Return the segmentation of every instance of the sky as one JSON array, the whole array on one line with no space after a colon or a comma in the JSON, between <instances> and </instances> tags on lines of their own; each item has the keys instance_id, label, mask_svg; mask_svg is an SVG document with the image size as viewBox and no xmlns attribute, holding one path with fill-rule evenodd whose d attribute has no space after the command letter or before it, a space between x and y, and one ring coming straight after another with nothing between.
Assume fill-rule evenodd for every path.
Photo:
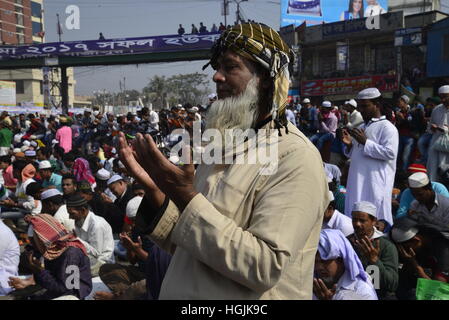
<instances>
[{"instance_id":1,"label":"sky","mask_svg":"<svg viewBox=\"0 0 449 320\"><path fill-rule=\"evenodd\" d=\"M46 33L45 42L58 42L57 27L57 13L63 29L62 41L87 40L97 40L101 31L106 38L137 37L177 34L178 25L182 24L189 34L192 22L198 27L201 21L209 30L214 23L224 22L224 18L221 14L221 0L75 0L44 0L44 29ZM106 66L84 67L75 68L76 95L92 95L93 91L104 90L111 92L119 92L119 81L126 77L126 89L135 89L140 90L148 84L150 78L156 75L170 75L200 72L207 74L211 78L213 73L210 67L203 72L201 68L207 61L161 63L121 66ZM280 7L279 0L249 0L240 4L244 18L262 22L278 30L280 21ZM80 10L80 30L68 30L65 25L65 21L70 16L66 12L66 8L71 5L77 5ZM231 1L227 23L231 24L235 21L236 3ZM213 92L215 88L211 80L209 89Z\"/></svg>"}]
</instances>

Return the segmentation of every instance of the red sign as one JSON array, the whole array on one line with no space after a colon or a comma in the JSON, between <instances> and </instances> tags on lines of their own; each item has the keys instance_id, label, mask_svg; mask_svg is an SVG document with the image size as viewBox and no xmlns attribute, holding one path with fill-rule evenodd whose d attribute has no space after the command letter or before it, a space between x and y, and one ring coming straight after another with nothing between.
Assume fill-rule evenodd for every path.
<instances>
[{"instance_id":1,"label":"red sign","mask_svg":"<svg viewBox=\"0 0 449 320\"><path fill-rule=\"evenodd\" d=\"M320 80L302 81L301 86L301 93L302 97L313 96L338 95L355 94L366 88L372 87L376 87L382 92L388 92L397 91L399 87L396 75L376 75L374 76L364 76L349 78L322 79Z\"/></svg>"}]
</instances>

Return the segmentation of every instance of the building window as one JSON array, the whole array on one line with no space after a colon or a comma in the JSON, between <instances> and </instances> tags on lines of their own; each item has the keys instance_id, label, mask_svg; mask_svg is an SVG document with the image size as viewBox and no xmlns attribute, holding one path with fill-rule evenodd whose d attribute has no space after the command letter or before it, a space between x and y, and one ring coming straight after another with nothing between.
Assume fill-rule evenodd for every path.
<instances>
[{"instance_id":1,"label":"building window","mask_svg":"<svg viewBox=\"0 0 449 320\"><path fill-rule=\"evenodd\" d=\"M25 93L24 86L24 80L13 80L16 84L16 94L23 94Z\"/></svg>"},{"instance_id":2,"label":"building window","mask_svg":"<svg viewBox=\"0 0 449 320\"><path fill-rule=\"evenodd\" d=\"M23 8L18 6L15 6L15 12L18 13L23 14Z\"/></svg>"},{"instance_id":3,"label":"building window","mask_svg":"<svg viewBox=\"0 0 449 320\"><path fill-rule=\"evenodd\" d=\"M20 34L24 34L24 28L22 27L18 27L17 25L16 29L16 33Z\"/></svg>"},{"instance_id":4,"label":"building window","mask_svg":"<svg viewBox=\"0 0 449 320\"><path fill-rule=\"evenodd\" d=\"M42 5L40 3L32 2L31 3L31 8L32 16L34 17L41 18L42 16Z\"/></svg>"},{"instance_id":5,"label":"building window","mask_svg":"<svg viewBox=\"0 0 449 320\"><path fill-rule=\"evenodd\" d=\"M24 24L24 16L20 14L16 14L16 18L17 24L23 26Z\"/></svg>"},{"instance_id":6,"label":"building window","mask_svg":"<svg viewBox=\"0 0 449 320\"><path fill-rule=\"evenodd\" d=\"M22 5L23 7L23 0L15 0L15 3L19 5Z\"/></svg>"},{"instance_id":7,"label":"building window","mask_svg":"<svg viewBox=\"0 0 449 320\"><path fill-rule=\"evenodd\" d=\"M445 35L443 39L443 60L445 61L449 61L449 34L447 35Z\"/></svg>"},{"instance_id":8,"label":"building window","mask_svg":"<svg viewBox=\"0 0 449 320\"><path fill-rule=\"evenodd\" d=\"M25 42L25 36L22 34L18 34L16 35L17 41L17 43L20 44L24 44Z\"/></svg>"},{"instance_id":9,"label":"building window","mask_svg":"<svg viewBox=\"0 0 449 320\"><path fill-rule=\"evenodd\" d=\"M38 36L38 32L39 34L42 30L42 24L38 22L32 22L32 32L34 36Z\"/></svg>"}]
</instances>

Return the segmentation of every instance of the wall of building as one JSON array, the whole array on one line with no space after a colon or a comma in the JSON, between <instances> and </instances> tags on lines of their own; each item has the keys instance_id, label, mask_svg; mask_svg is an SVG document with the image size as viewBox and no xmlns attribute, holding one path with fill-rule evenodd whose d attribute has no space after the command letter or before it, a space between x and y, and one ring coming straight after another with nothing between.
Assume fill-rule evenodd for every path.
<instances>
[{"instance_id":1,"label":"wall of building","mask_svg":"<svg viewBox=\"0 0 449 320\"><path fill-rule=\"evenodd\" d=\"M433 26L428 35L427 62L427 73L429 77L449 77L449 18L441 21Z\"/></svg>"}]
</instances>

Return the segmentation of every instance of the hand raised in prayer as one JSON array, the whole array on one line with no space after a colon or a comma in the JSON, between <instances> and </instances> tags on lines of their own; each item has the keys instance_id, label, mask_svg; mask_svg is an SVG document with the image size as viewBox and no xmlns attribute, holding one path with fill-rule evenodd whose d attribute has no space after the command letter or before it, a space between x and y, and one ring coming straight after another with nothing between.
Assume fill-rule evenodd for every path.
<instances>
[{"instance_id":1,"label":"hand raised in prayer","mask_svg":"<svg viewBox=\"0 0 449 320\"><path fill-rule=\"evenodd\" d=\"M342 141L345 145L350 146L352 144L352 140L351 136L348 131L348 129L342 129Z\"/></svg>"},{"instance_id":2,"label":"hand raised in prayer","mask_svg":"<svg viewBox=\"0 0 449 320\"><path fill-rule=\"evenodd\" d=\"M320 300L332 300L332 299L335 294L337 285L335 283L332 289L328 289L324 282L320 279L318 278L314 278L313 283L313 291L316 297Z\"/></svg>"},{"instance_id":3,"label":"hand raised in prayer","mask_svg":"<svg viewBox=\"0 0 449 320\"><path fill-rule=\"evenodd\" d=\"M131 250L136 251L142 248L142 241L140 236L139 235L138 240L139 241L135 242L130 238L128 234L122 232L119 236L121 241L123 245L127 250Z\"/></svg>"},{"instance_id":4,"label":"hand raised in prayer","mask_svg":"<svg viewBox=\"0 0 449 320\"><path fill-rule=\"evenodd\" d=\"M158 187L150 176L142 166L143 159L137 154L136 149L138 147L134 140L134 145L129 145L123 132L119 132L119 155L120 159L128 171L128 173L134 177L137 181L145 187L146 194L149 198L150 202L153 204L155 209L160 208L163 204L165 199L165 195ZM138 153L142 155L142 152Z\"/></svg>"},{"instance_id":5,"label":"hand raised in prayer","mask_svg":"<svg viewBox=\"0 0 449 320\"><path fill-rule=\"evenodd\" d=\"M367 138L366 134L365 134L364 130L358 129L354 129L350 131L351 136L358 142L363 145L365 145Z\"/></svg>"},{"instance_id":6,"label":"hand raised in prayer","mask_svg":"<svg viewBox=\"0 0 449 320\"><path fill-rule=\"evenodd\" d=\"M398 251L401 258L406 262L413 263L411 264L416 263L416 254L412 248L406 248L402 245L401 244L397 244Z\"/></svg>"},{"instance_id":7,"label":"hand raised in prayer","mask_svg":"<svg viewBox=\"0 0 449 320\"><path fill-rule=\"evenodd\" d=\"M34 273L39 273L44 269L41 264L39 260L35 257L34 257L32 252L27 252L27 257L26 262L27 260L28 268Z\"/></svg>"},{"instance_id":8,"label":"hand raised in prayer","mask_svg":"<svg viewBox=\"0 0 449 320\"><path fill-rule=\"evenodd\" d=\"M371 264L375 264L379 260L380 246L380 240L378 239L374 240L374 246L372 241L366 236L365 236L360 240L356 240L356 244L358 248L362 251L363 255L368 259Z\"/></svg>"},{"instance_id":9,"label":"hand raised in prayer","mask_svg":"<svg viewBox=\"0 0 449 320\"><path fill-rule=\"evenodd\" d=\"M102 192L100 195L103 201L107 203L113 203L112 199L104 193Z\"/></svg>"},{"instance_id":10,"label":"hand raised in prayer","mask_svg":"<svg viewBox=\"0 0 449 320\"><path fill-rule=\"evenodd\" d=\"M137 134L133 147L135 152L135 156L141 166L154 182L161 191L166 195L177 205L178 209L182 212L187 205L195 196L198 192L194 188L193 184L195 171L193 163L190 153L190 147L187 146L183 148L183 155L188 155L182 166L176 166L165 157L157 147L152 137L148 135Z\"/></svg>"}]
</instances>

